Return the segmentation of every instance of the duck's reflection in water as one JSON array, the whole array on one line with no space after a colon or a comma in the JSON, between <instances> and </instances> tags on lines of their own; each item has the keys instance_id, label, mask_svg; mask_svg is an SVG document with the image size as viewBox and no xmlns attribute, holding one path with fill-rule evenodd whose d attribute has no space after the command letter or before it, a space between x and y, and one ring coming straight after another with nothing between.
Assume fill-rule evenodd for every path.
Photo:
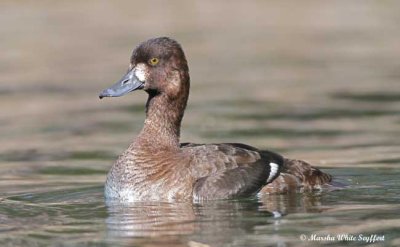
<instances>
[{"instance_id":1,"label":"duck's reflection in water","mask_svg":"<svg viewBox=\"0 0 400 247\"><path fill-rule=\"evenodd\" d=\"M126 204L107 203L109 216L106 221L108 230L107 235L110 241L124 239L131 244L139 244L143 246L161 245L166 246L187 246L191 243L203 243L213 247L228 243L245 241L244 237L255 233L258 226L266 226L274 224L274 216L294 213L315 212L321 212L321 197L317 195L295 194L284 195L266 195L258 199L209 201L200 203L182 202L138 202Z\"/></svg>"},{"instance_id":2,"label":"duck's reflection in water","mask_svg":"<svg viewBox=\"0 0 400 247\"><path fill-rule=\"evenodd\" d=\"M189 234L195 231L195 224L192 223L196 220L192 203L180 202L171 203L165 202L135 202L127 204L113 203L107 203L109 216L106 221L107 225L108 233L113 236L137 237L150 236L185 234Z\"/></svg>"},{"instance_id":3,"label":"duck's reflection in water","mask_svg":"<svg viewBox=\"0 0 400 247\"><path fill-rule=\"evenodd\" d=\"M291 193L289 194L279 194L263 195L258 199L261 203L260 210L266 210L273 213L275 215L282 215L298 213L315 213L322 212L324 209L321 199L321 194L315 193Z\"/></svg>"}]
</instances>

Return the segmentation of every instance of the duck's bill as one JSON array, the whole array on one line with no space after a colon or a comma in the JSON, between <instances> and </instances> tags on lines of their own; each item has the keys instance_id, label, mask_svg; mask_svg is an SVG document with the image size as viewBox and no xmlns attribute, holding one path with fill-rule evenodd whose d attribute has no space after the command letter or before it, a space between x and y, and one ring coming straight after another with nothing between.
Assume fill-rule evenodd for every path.
<instances>
[{"instance_id":1,"label":"duck's bill","mask_svg":"<svg viewBox=\"0 0 400 247\"><path fill-rule=\"evenodd\" d=\"M100 93L99 98L101 99L104 97L117 97L122 96L128 93L139 89L143 89L144 82L143 82L137 78L134 72L134 69L131 69L124 75L122 79L110 87L104 90Z\"/></svg>"}]
</instances>

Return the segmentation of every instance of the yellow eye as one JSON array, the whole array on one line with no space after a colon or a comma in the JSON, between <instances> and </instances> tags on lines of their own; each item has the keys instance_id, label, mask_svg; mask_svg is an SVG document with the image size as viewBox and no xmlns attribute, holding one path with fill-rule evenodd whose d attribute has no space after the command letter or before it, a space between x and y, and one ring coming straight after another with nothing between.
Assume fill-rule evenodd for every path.
<instances>
[{"instance_id":1,"label":"yellow eye","mask_svg":"<svg viewBox=\"0 0 400 247\"><path fill-rule=\"evenodd\" d=\"M159 61L159 59L157 58L152 58L149 60L149 64L153 66L157 65Z\"/></svg>"}]
</instances>

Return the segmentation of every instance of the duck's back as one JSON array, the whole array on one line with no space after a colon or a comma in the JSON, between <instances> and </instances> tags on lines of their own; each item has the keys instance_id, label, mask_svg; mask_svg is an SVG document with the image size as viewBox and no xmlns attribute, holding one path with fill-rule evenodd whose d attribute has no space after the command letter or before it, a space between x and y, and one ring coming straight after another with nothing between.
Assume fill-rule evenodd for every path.
<instances>
[{"instance_id":1,"label":"duck's back","mask_svg":"<svg viewBox=\"0 0 400 247\"><path fill-rule=\"evenodd\" d=\"M182 151L191 157L190 164L190 171L195 180L193 187L193 196L194 200L224 199L238 197L248 196L257 193L263 186L272 181L278 176L285 160L279 155L272 152L262 151L247 145L235 143L209 144L201 144L183 143L181 146Z\"/></svg>"},{"instance_id":2,"label":"duck's back","mask_svg":"<svg viewBox=\"0 0 400 247\"><path fill-rule=\"evenodd\" d=\"M189 153L192 158L190 162L190 171L195 178L195 182L193 186L193 199L198 200L224 199L249 196L260 191L260 194L277 194L301 191L311 191L316 189L320 189L323 185L328 185L332 180L332 176L323 172L304 161L284 158L278 154L270 151L261 150L244 144L236 143L208 144L200 144L184 143L180 145L184 152Z\"/></svg>"}]
</instances>

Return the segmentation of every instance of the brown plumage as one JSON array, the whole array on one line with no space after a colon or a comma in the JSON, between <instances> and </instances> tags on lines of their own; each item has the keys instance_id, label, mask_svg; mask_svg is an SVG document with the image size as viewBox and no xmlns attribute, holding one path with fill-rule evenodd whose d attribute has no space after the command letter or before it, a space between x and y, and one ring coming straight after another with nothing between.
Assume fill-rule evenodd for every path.
<instances>
[{"instance_id":1,"label":"brown plumage","mask_svg":"<svg viewBox=\"0 0 400 247\"><path fill-rule=\"evenodd\" d=\"M144 41L133 51L130 68L127 74L118 82L100 94L100 98L120 96L135 90L144 89L149 95L146 107L146 119L142 130L129 147L117 160L112 167L107 177L105 188L105 195L108 200L126 201L145 200L199 200L222 199L255 195L261 189L261 193L285 193L303 188L307 190L311 190L331 181L331 176L324 173L303 161L286 159L275 153L267 151L262 151L248 145L235 143L209 144L203 144L179 143L181 123L189 95L190 81L188 65L181 46L175 41L169 38L163 37Z\"/></svg>"},{"instance_id":2,"label":"brown plumage","mask_svg":"<svg viewBox=\"0 0 400 247\"><path fill-rule=\"evenodd\" d=\"M289 193L299 191L306 192L310 192L314 190L321 189L325 185L329 184L332 180L332 176L328 174L323 172L304 161L300 160L290 159L285 158L281 172L279 177L273 181L262 188L260 192L268 194L278 194Z\"/></svg>"}]
</instances>

